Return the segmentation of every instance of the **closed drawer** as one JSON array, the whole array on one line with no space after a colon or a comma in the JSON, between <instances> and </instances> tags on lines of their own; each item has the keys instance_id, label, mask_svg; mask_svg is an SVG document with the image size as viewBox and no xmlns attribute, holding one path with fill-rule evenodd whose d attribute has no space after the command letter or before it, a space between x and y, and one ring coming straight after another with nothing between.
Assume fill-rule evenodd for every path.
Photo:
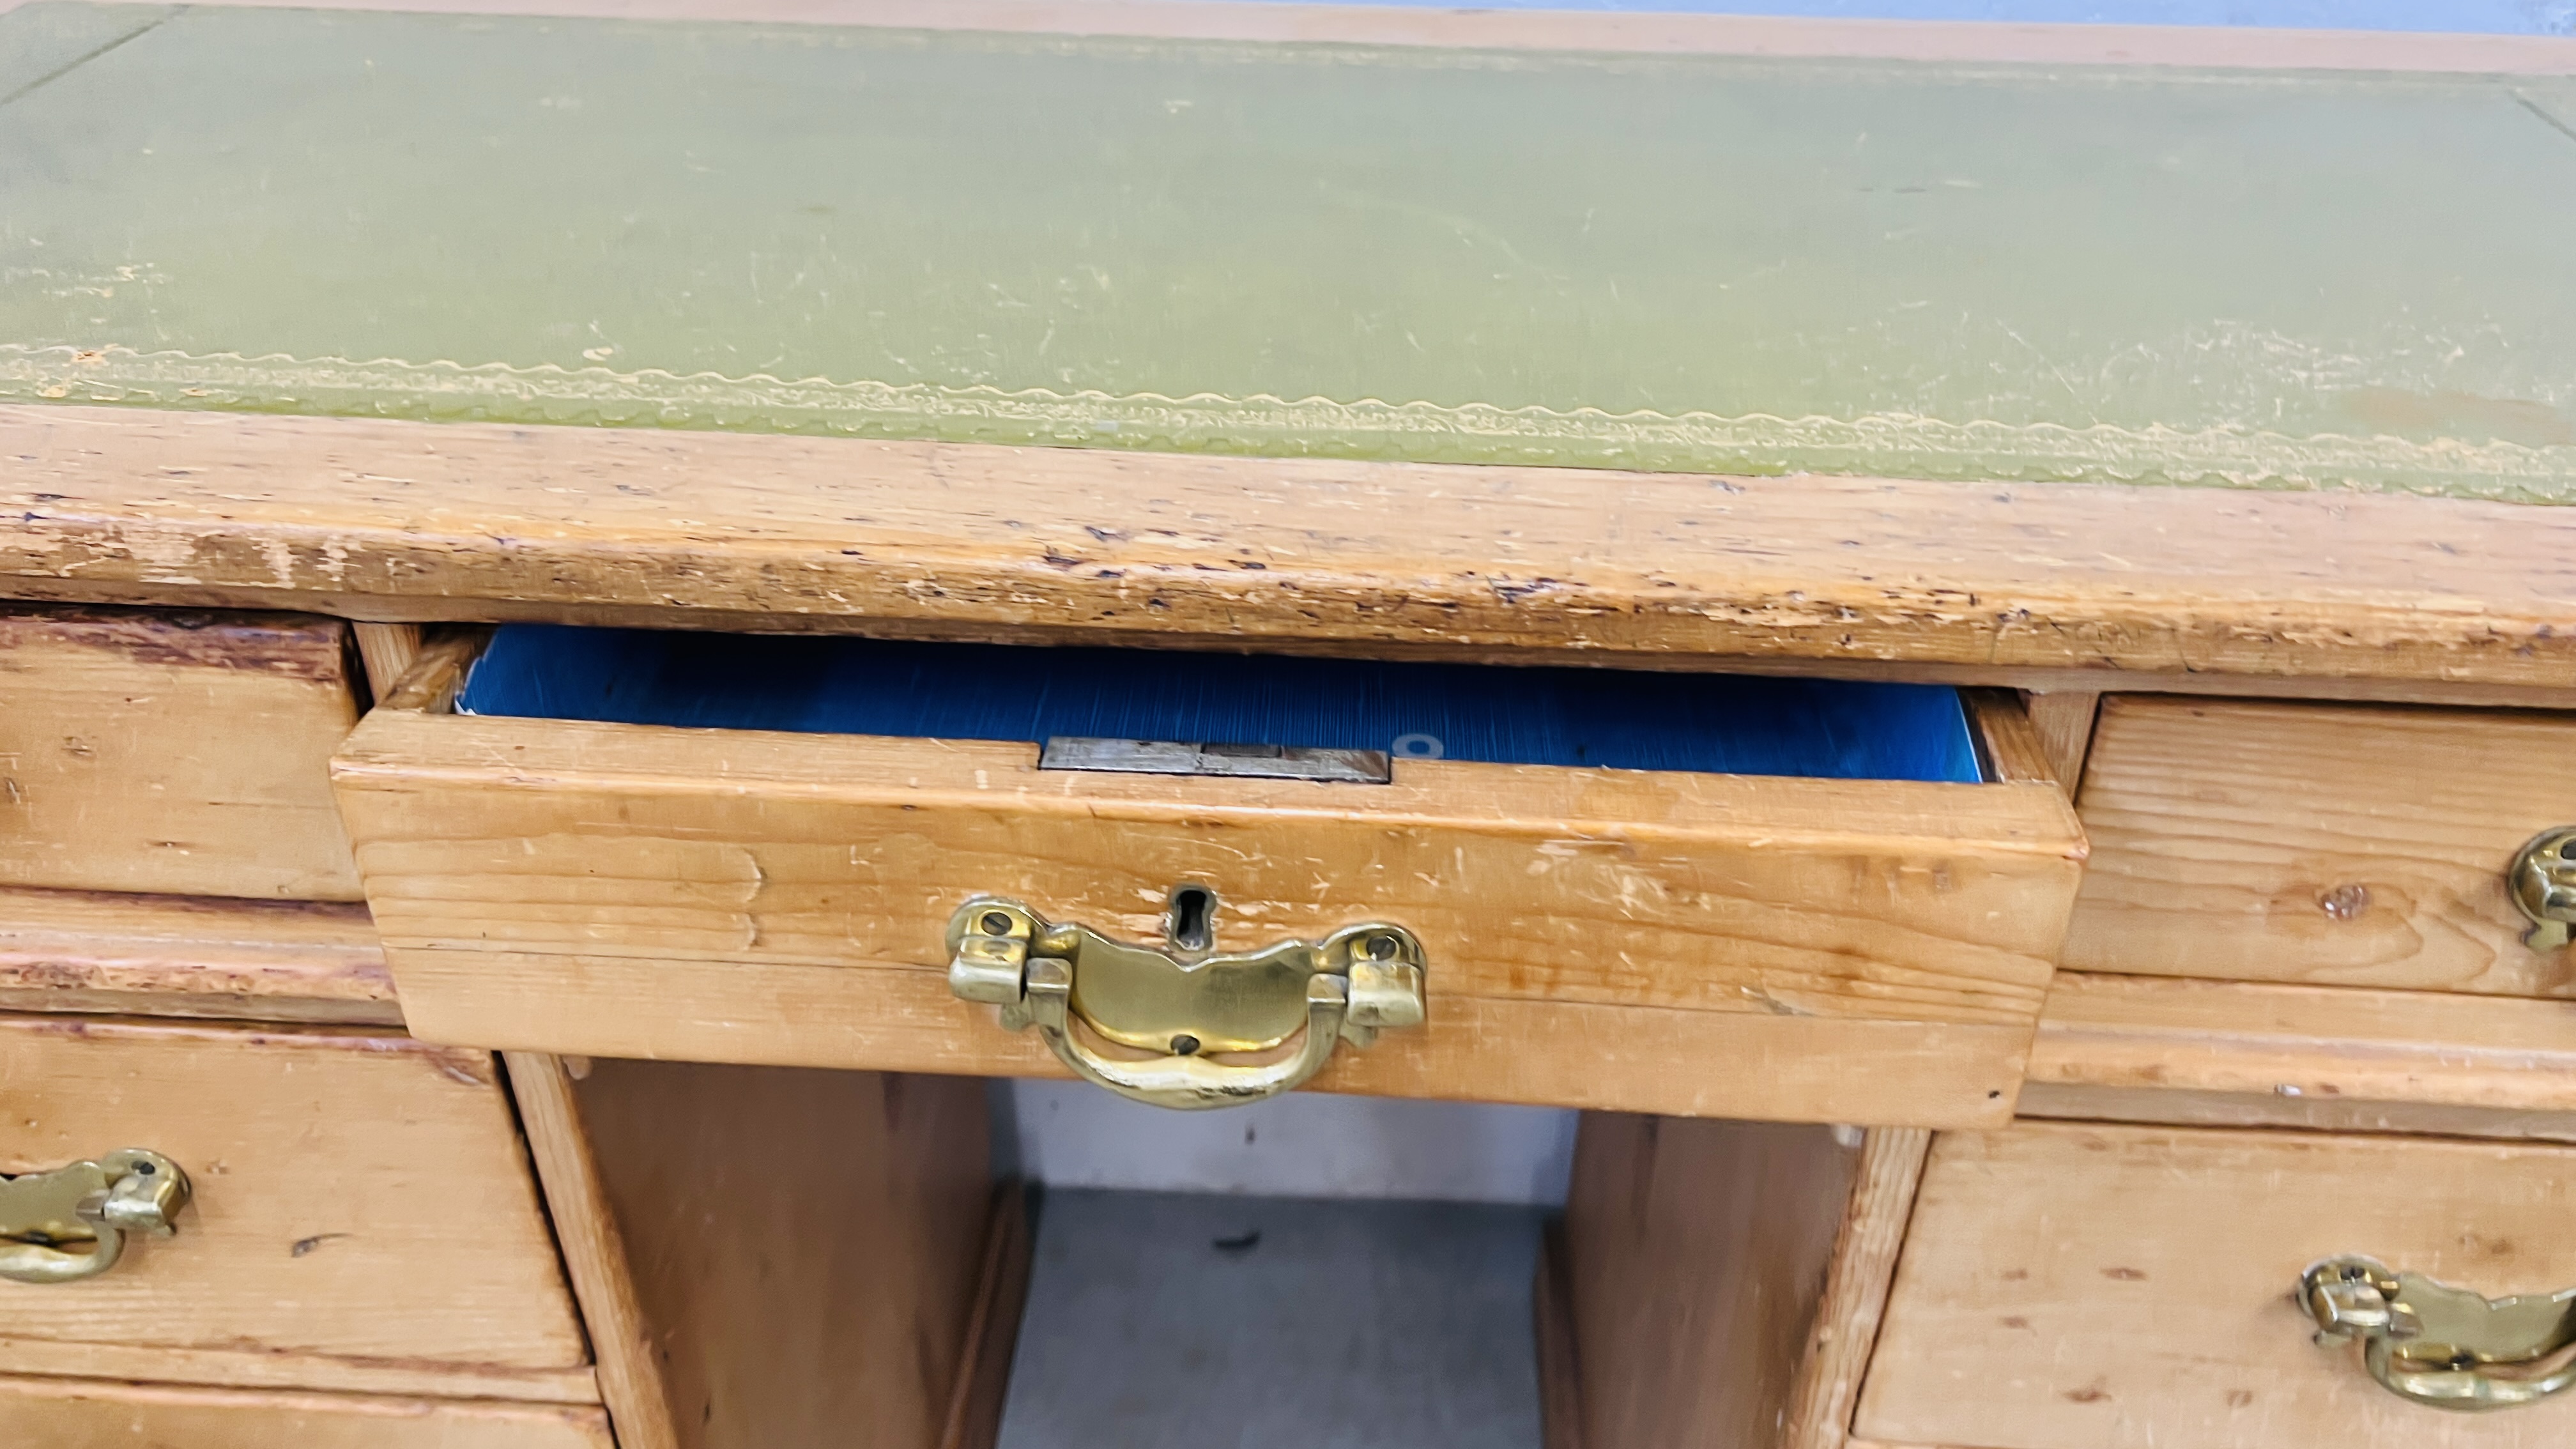
<instances>
[{"instance_id":1,"label":"closed drawer","mask_svg":"<svg viewBox=\"0 0 2576 1449\"><path fill-rule=\"evenodd\" d=\"M997 1074L1061 1070L1044 1045L951 994L952 926L971 897L990 894L1133 945L1179 937L1185 890L1199 890L1206 941L1234 953L1383 921L1410 933L1423 963L1426 1020L1334 1054L1317 1082L1332 1089L1824 1121L1994 1124L2008 1116L2084 852L2070 809L2036 769L2018 712L1962 708L1952 691L1565 671L1433 670L1159 654L1079 657L1150 682L1131 696L1085 695L1083 734L1139 734L1170 718L1157 687L1237 731L1310 732L1269 744L1352 746L1358 718L1395 754L1384 783L1046 768L1024 699L1070 652L945 653L933 646L505 629L457 714L449 706L479 644L437 648L351 738L333 773L409 1023L429 1039L567 1053ZM1560 746L1511 739L1576 717L1580 758L1639 767L1513 762ZM1846 778L1712 771L1709 760L1837 770ZM1079 676L1053 676L1051 700L1089 687Z\"/></svg>"},{"instance_id":2,"label":"closed drawer","mask_svg":"<svg viewBox=\"0 0 2576 1449\"><path fill-rule=\"evenodd\" d=\"M361 892L330 796L326 762L359 714L346 624L293 614L174 612L0 603L0 885L245 897L354 901Z\"/></svg>"},{"instance_id":3,"label":"closed drawer","mask_svg":"<svg viewBox=\"0 0 2576 1449\"><path fill-rule=\"evenodd\" d=\"M16 1178L139 1147L175 1162L194 1187L168 1238L127 1234L124 1255L96 1276L57 1282L0 1281L0 1372L595 1403L594 1378L506 1096L489 1055L426 1045L377 1029L241 1026L0 1015L0 1172Z\"/></svg>"},{"instance_id":4,"label":"closed drawer","mask_svg":"<svg viewBox=\"0 0 2576 1449\"><path fill-rule=\"evenodd\" d=\"M2322 1259L2355 1253L2483 1295L2550 1294L2576 1285L2576 1150L2457 1142L2279 1133L2024 1125L2002 1133L1942 1135L1932 1151L1855 1427L1859 1438L1891 1445L2000 1449L2535 1449L2576 1442L2576 1396L2472 1415L2410 1402L2371 1380L2354 1345L2318 1346L2297 1294L2303 1270Z\"/></svg>"},{"instance_id":5,"label":"closed drawer","mask_svg":"<svg viewBox=\"0 0 2576 1449\"><path fill-rule=\"evenodd\" d=\"M2276 704L2114 695L2105 700L2078 803L2094 851L2067 940L2064 964L2073 970L2544 996L2576 995L2576 960L2564 946L2534 947L2523 939L2532 924L2507 896L2507 874L2522 847L2543 831L2576 824L2576 714Z\"/></svg>"},{"instance_id":6,"label":"closed drawer","mask_svg":"<svg viewBox=\"0 0 2576 1449\"><path fill-rule=\"evenodd\" d=\"M401 1030L403 1022L372 926L362 905L0 888L0 1010L377 1025Z\"/></svg>"},{"instance_id":7,"label":"closed drawer","mask_svg":"<svg viewBox=\"0 0 2576 1449\"><path fill-rule=\"evenodd\" d=\"M552 1405L481 1403L273 1391L248 1391L0 1376L0 1441L56 1449L135 1449L135 1445L179 1449L549 1449L614 1449L604 1413L596 1408Z\"/></svg>"}]
</instances>

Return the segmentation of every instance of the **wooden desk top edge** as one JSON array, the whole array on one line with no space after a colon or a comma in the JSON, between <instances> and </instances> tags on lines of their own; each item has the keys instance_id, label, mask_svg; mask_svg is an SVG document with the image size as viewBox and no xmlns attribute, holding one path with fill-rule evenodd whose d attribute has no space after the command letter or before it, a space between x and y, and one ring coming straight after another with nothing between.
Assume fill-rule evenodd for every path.
<instances>
[{"instance_id":1,"label":"wooden desk top edge","mask_svg":"<svg viewBox=\"0 0 2576 1449\"><path fill-rule=\"evenodd\" d=\"M2050 484L1969 484L1816 476L1764 478L1162 454L756 435L280 417L63 406L0 406L1 596L108 603L304 609L365 620L590 622L1764 671L2083 689L2149 689L2576 706L2576 509L2360 493Z\"/></svg>"}]
</instances>

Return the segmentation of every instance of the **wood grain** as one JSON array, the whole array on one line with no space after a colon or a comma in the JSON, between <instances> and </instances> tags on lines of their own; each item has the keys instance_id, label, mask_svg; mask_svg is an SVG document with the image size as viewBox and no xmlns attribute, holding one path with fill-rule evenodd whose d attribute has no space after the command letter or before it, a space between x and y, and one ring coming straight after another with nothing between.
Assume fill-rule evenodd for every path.
<instances>
[{"instance_id":1,"label":"wood grain","mask_svg":"<svg viewBox=\"0 0 2576 1449\"><path fill-rule=\"evenodd\" d=\"M2060 691L2029 695L2026 712L2057 782L2073 797L2080 787L2102 696L2090 691Z\"/></svg>"},{"instance_id":2,"label":"wood grain","mask_svg":"<svg viewBox=\"0 0 2576 1449\"><path fill-rule=\"evenodd\" d=\"M360 1030L322 1027L248 1027L26 1016L0 1018L0 1173L39 1171L124 1146L146 1145L177 1160L196 1184L175 1238L130 1246L126 1262L75 1290L0 1282L0 1319L12 1339L180 1352L142 1377L171 1378L257 1355L273 1361L249 1381L276 1383L283 1361L322 1359L319 1382L340 1385L354 1366L452 1374L455 1394L476 1394L478 1374L539 1374L565 1395L595 1400L588 1362L509 1110L487 1056ZM0 1358L0 1371L31 1366Z\"/></svg>"},{"instance_id":3,"label":"wood grain","mask_svg":"<svg viewBox=\"0 0 2576 1449\"><path fill-rule=\"evenodd\" d=\"M350 627L362 661L371 699L382 699L413 665L423 644L423 626L417 624L358 622Z\"/></svg>"},{"instance_id":4,"label":"wood grain","mask_svg":"<svg viewBox=\"0 0 2576 1449\"><path fill-rule=\"evenodd\" d=\"M2066 943L2064 965L2074 970L2537 996L2576 996L2576 954L2532 951L2520 939L2528 924L2505 896L2504 873L2519 847L2542 829L2576 822L2576 713L2490 713L2116 697L2105 701L2079 807L2094 851Z\"/></svg>"},{"instance_id":5,"label":"wood grain","mask_svg":"<svg viewBox=\"0 0 2576 1449\"><path fill-rule=\"evenodd\" d=\"M16 889L0 887L0 1008L401 1026L401 1015L374 928L362 905Z\"/></svg>"},{"instance_id":6,"label":"wood grain","mask_svg":"<svg viewBox=\"0 0 2576 1449\"><path fill-rule=\"evenodd\" d=\"M2035 1017L2084 848L2054 786L1966 786L1401 761L1387 786L1038 770L1032 744L669 729L545 720L427 716L377 710L332 766L396 978L421 951L554 952L769 964L948 966L943 934L955 906L978 890L1028 901L1043 912L1132 939L1157 939L1172 882L1205 880L1219 892L1218 942L1239 947L1329 933L1362 912L1402 920L1425 941L1437 993L1774 1014L2011 1024Z\"/></svg>"},{"instance_id":7,"label":"wood grain","mask_svg":"<svg viewBox=\"0 0 2576 1449\"><path fill-rule=\"evenodd\" d=\"M472 664L489 645L494 631L489 626L459 625L425 630L406 670L379 697L378 706L387 710L446 715L452 712L455 696L461 691Z\"/></svg>"},{"instance_id":8,"label":"wood grain","mask_svg":"<svg viewBox=\"0 0 2576 1449\"><path fill-rule=\"evenodd\" d=\"M973 1304L938 1449L993 1449L999 1435L1013 1359L1033 1266L1033 1236L1028 1208L1030 1188L1017 1181L1007 1181L996 1189Z\"/></svg>"},{"instance_id":9,"label":"wood grain","mask_svg":"<svg viewBox=\"0 0 2576 1449\"><path fill-rule=\"evenodd\" d=\"M2064 973L2053 985L2031 1059L2030 1080L2062 1085L2209 1091L2303 1100L2434 1104L2518 1112L2576 1112L2576 1002L2529 1002L2472 996Z\"/></svg>"},{"instance_id":10,"label":"wood grain","mask_svg":"<svg viewBox=\"0 0 2576 1449\"><path fill-rule=\"evenodd\" d=\"M2025 1117L2576 1140L2576 1003L2522 1001L2479 996L2063 973L2053 983L2017 1111Z\"/></svg>"},{"instance_id":11,"label":"wood grain","mask_svg":"<svg viewBox=\"0 0 2576 1449\"><path fill-rule=\"evenodd\" d=\"M1890 1293L1895 1270L1931 1142L1931 1133L1910 1129L1876 1129L1864 1139L1823 1290L1810 1327L1778 1443L1785 1449L1843 1449Z\"/></svg>"},{"instance_id":12,"label":"wood grain","mask_svg":"<svg viewBox=\"0 0 2576 1449\"><path fill-rule=\"evenodd\" d=\"M2058 787L2059 781L2047 740L2039 733L2022 697L2011 690L1973 688L1960 691L1960 698L1979 748L1983 775L1993 783Z\"/></svg>"},{"instance_id":13,"label":"wood grain","mask_svg":"<svg viewBox=\"0 0 2576 1449\"><path fill-rule=\"evenodd\" d=\"M967 1347L992 1195L985 1088L970 1079L600 1060L573 1090L652 1336L679 1444L686 1449L754 1449L825 1443L860 1449L925 1449L940 1442Z\"/></svg>"},{"instance_id":14,"label":"wood grain","mask_svg":"<svg viewBox=\"0 0 2576 1449\"><path fill-rule=\"evenodd\" d=\"M2032 1119L2252 1128L2283 1128L2341 1133L2384 1134L2576 1143L2576 1112L2526 1112L2435 1104L2282 1097L2187 1089L2132 1088L2026 1083L2016 1108L2017 1116Z\"/></svg>"},{"instance_id":15,"label":"wood grain","mask_svg":"<svg viewBox=\"0 0 2576 1449\"><path fill-rule=\"evenodd\" d=\"M1453 996L1436 1002L1425 1027L1385 1035L1367 1050L1339 1050L1311 1088L1371 1095L1529 1103L1703 1116L1943 1127L1992 1127L2008 1122L2029 1051L2030 1027L1876 1021ZM991 1010L958 1003L941 973L915 968L736 965L698 972L647 958L425 951L412 955L401 976L413 1030L430 1039L592 1055L1017 1077L1068 1075L1034 1035L1001 1030Z\"/></svg>"},{"instance_id":16,"label":"wood grain","mask_svg":"<svg viewBox=\"0 0 2576 1449\"><path fill-rule=\"evenodd\" d=\"M18 407L0 408L1 506L18 523L0 542L0 587L26 597L297 606L379 621L542 618L707 627L1335 650L1664 667L1903 673L2019 687L2394 692L2400 697L2567 699L2576 673L2576 517L2563 510L2397 496L2080 485L1981 486L1841 478L1730 479L1575 470L1205 457L786 437Z\"/></svg>"},{"instance_id":17,"label":"wood grain","mask_svg":"<svg viewBox=\"0 0 2576 1449\"><path fill-rule=\"evenodd\" d=\"M2018 1033L2034 1018L2083 848L2054 786L1955 786L1404 763L1389 787L1039 772L1030 745L666 730L550 721L440 717L379 708L334 767L414 1029L445 1039L541 1050L962 1071L989 1036L1006 1062L1034 1059L944 994L946 919L967 894L986 890L1131 938L1153 939L1172 882L1207 881L1222 895L1221 944L1319 936L1366 915L1402 920L1427 943L1434 1026L1390 1039L1338 1076L1383 1083L1395 1059L1445 1057L1443 1094L1523 1095L1536 1081L1611 1078L1566 1100L1777 1117L1815 1110L1806 1082L1870 1122L1893 1105L1907 1123L1990 1121L2008 1105ZM1874 1071L1792 1067L1784 1080L1680 1073L1641 1045L1680 1033L1769 1060L1848 1041ZM1591 1032L1604 1032L1613 1056L1555 1056ZM1480 1027L1513 1016L1541 1026L1517 1042ZM858 1055L907 1035L928 1054ZM1641 1006L1725 1023L1625 1016Z\"/></svg>"},{"instance_id":18,"label":"wood grain","mask_svg":"<svg viewBox=\"0 0 2576 1449\"><path fill-rule=\"evenodd\" d=\"M640 1304L627 1245L610 1204L565 1064L553 1056L510 1052L503 1062L597 1370L598 1389L622 1449L676 1449L681 1441L660 1366L658 1336Z\"/></svg>"},{"instance_id":19,"label":"wood grain","mask_svg":"<svg viewBox=\"0 0 2576 1449\"><path fill-rule=\"evenodd\" d=\"M1405 762L1390 787L1039 772L1028 745L695 731L430 715L379 708L334 766L410 1021L433 1038L520 1049L942 1071L1026 1070L1046 1059L945 995L945 922L967 893L993 891L1130 938L1152 939L1172 881L1207 880L1222 894L1221 942L1319 936L1360 916L1388 915L1421 933L1430 953L1433 1020L1335 1068L1332 1079L1380 1089L1707 1112L1946 1125L2001 1120L2054 951L2054 904L2071 894L2082 847L2056 788L1758 779ZM1659 1048L1688 1046L1785 1064L1777 1075L1679 1073Z\"/></svg>"},{"instance_id":20,"label":"wood grain","mask_svg":"<svg viewBox=\"0 0 2576 1449\"><path fill-rule=\"evenodd\" d=\"M2576 72L2576 47L2548 37L2227 27L1915 21L1606 11L1541 11L1192 0L197 0L202 4L657 20L721 20L1177 38L1550 50L1588 50L1844 58L2556 75Z\"/></svg>"},{"instance_id":21,"label":"wood grain","mask_svg":"<svg viewBox=\"0 0 2576 1449\"><path fill-rule=\"evenodd\" d=\"M141 1446L193 1449L572 1449L617 1449L597 1407L498 1404L488 1402L191 1388L0 1376L0 1441L52 1449L136 1449Z\"/></svg>"},{"instance_id":22,"label":"wood grain","mask_svg":"<svg viewBox=\"0 0 2576 1449\"><path fill-rule=\"evenodd\" d=\"M1704 1445L1746 1449L1779 1444L1831 1270L1862 1153L1825 1127L1699 1121L1588 1113L1578 1135L1564 1228L1584 1444L1594 1445Z\"/></svg>"},{"instance_id":23,"label":"wood grain","mask_svg":"<svg viewBox=\"0 0 2576 1449\"><path fill-rule=\"evenodd\" d=\"M325 762L357 716L345 624L297 615L168 613L0 603L0 885L351 901L359 897L356 874L326 787Z\"/></svg>"},{"instance_id":24,"label":"wood grain","mask_svg":"<svg viewBox=\"0 0 2576 1449\"><path fill-rule=\"evenodd\" d=\"M165 1345L62 1341L0 1335L0 1364L11 1374L57 1378L220 1385L228 1388L301 1390L378 1396L446 1398L556 1405L590 1404L601 1396L589 1368L530 1369L280 1354L257 1346L176 1348Z\"/></svg>"},{"instance_id":25,"label":"wood grain","mask_svg":"<svg viewBox=\"0 0 2576 1449\"><path fill-rule=\"evenodd\" d=\"M2291 1294L2305 1266L2329 1254L2358 1252L2488 1294L2556 1291L2576 1282L2576 1240L2565 1231L2576 1183L2576 1154L2558 1148L2372 1138L2032 1124L1996 1134L1944 1134L1935 1144L1855 1430L1866 1439L1993 1449L2542 1449L2576 1439L2576 1400L2560 1399L2493 1415L2448 1414L2405 1402L2369 1380L2353 1348L2319 1349Z\"/></svg>"}]
</instances>

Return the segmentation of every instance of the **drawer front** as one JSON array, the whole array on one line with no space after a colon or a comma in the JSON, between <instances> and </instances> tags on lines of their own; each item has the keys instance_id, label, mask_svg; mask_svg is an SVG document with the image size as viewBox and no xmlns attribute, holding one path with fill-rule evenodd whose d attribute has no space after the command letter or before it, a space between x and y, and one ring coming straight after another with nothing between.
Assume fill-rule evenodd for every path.
<instances>
[{"instance_id":1,"label":"drawer front","mask_svg":"<svg viewBox=\"0 0 2576 1449\"><path fill-rule=\"evenodd\" d=\"M2284 1133L2024 1125L1999 1134L1945 1134L1934 1144L1855 1428L1861 1438L1893 1445L2002 1449L2535 1449L2576 1442L2576 1395L2478 1415L2409 1403L2369 1378L2355 1346L2319 1347L2295 1293L2304 1269L2323 1258L2354 1253L2493 1297L2576 1287L2576 1151L2559 1148Z\"/></svg>"},{"instance_id":2,"label":"drawer front","mask_svg":"<svg viewBox=\"0 0 2576 1449\"><path fill-rule=\"evenodd\" d=\"M2251 703L2117 695L2105 700L2078 805L2094 851L2068 936L2063 964L2073 970L2544 996L2576 996L2576 959L2564 946L2537 950L2523 939L2531 924L2506 893L2507 872L2520 849L2542 831L2576 823L2576 715Z\"/></svg>"},{"instance_id":3,"label":"drawer front","mask_svg":"<svg viewBox=\"0 0 2576 1449\"><path fill-rule=\"evenodd\" d=\"M0 1016L0 1174L44 1172L127 1148L146 1148L175 1162L194 1186L169 1238L129 1234L123 1257L97 1276L55 1283L0 1282L0 1371L349 1387L372 1373L455 1374L459 1393L593 1399L583 1343L509 1107L490 1057L374 1032L329 1027L269 1028Z\"/></svg>"},{"instance_id":4,"label":"drawer front","mask_svg":"<svg viewBox=\"0 0 2576 1449\"><path fill-rule=\"evenodd\" d=\"M1044 1047L949 994L949 920L969 896L990 892L1127 941L1157 941L1177 883L1213 888L1219 945L1240 950L1381 919L1410 929L1425 950L1428 1021L1337 1052L1317 1083L1329 1088L1743 1117L1936 1125L2001 1122L2008 1114L2081 865L2082 839L2054 786L1774 778L1398 760L1386 785L1040 770L1035 745L473 717L382 707L355 734L333 768L411 1029L433 1039L565 1053L1009 1074L1056 1070Z\"/></svg>"},{"instance_id":5,"label":"drawer front","mask_svg":"<svg viewBox=\"0 0 2576 1449\"><path fill-rule=\"evenodd\" d=\"M517 1405L279 1392L257 1392L0 1376L0 1442L56 1449L159 1449L452 1449L615 1449L604 1414L596 1407Z\"/></svg>"},{"instance_id":6,"label":"drawer front","mask_svg":"<svg viewBox=\"0 0 2576 1449\"><path fill-rule=\"evenodd\" d=\"M0 1010L367 1024L402 1028L402 1017L372 924L360 904L0 888Z\"/></svg>"},{"instance_id":7,"label":"drawer front","mask_svg":"<svg viewBox=\"0 0 2576 1449\"><path fill-rule=\"evenodd\" d=\"M0 885L286 899L356 900L361 897L352 859L328 793L327 759L358 717L346 627L341 621L286 614L186 613L0 604Z\"/></svg>"}]
</instances>

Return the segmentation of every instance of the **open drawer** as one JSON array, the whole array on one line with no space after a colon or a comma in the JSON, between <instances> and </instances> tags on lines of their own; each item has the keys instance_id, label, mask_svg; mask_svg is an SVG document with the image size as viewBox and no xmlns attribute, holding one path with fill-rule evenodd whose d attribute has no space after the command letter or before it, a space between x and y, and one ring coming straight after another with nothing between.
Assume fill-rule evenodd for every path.
<instances>
[{"instance_id":1,"label":"open drawer","mask_svg":"<svg viewBox=\"0 0 2576 1449\"><path fill-rule=\"evenodd\" d=\"M1071 1071L1201 1106L1307 1078L1328 1089L1756 1118L1917 1125L1993 1125L2007 1118L2081 870L2083 839L2013 703L1927 687L1727 677L521 627L439 641L346 742L332 775L411 1029L434 1041L581 1054L1005 1075Z\"/></svg>"}]
</instances>

